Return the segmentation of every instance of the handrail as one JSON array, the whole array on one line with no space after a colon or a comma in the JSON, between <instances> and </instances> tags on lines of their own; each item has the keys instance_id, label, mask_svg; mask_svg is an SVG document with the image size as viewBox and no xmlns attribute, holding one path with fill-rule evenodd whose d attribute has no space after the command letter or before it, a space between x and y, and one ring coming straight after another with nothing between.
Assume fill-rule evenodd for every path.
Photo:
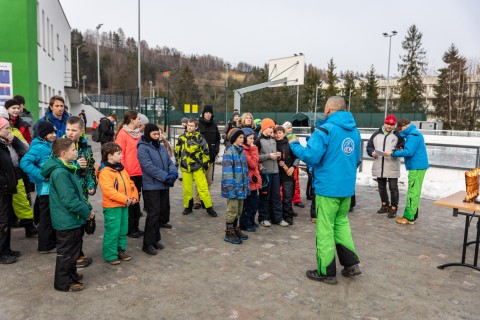
<instances>
[{"instance_id":1,"label":"handrail","mask_svg":"<svg viewBox=\"0 0 480 320\"><path fill-rule=\"evenodd\" d=\"M469 170L480 166L480 145L462 145L451 143L427 143L426 142L427 152L429 157L430 167L460 170ZM170 126L171 145L175 148L177 137L184 133L184 127L177 125ZM362 156L362 162L359 167L359 171L362 172L363 166L363 160L373 160L366 152L366 145L369 139L367 138L362 138L361 144ZM299 133L295 134L300 138L305 138L311 134ZM220 132L223 132L223 126L218 126Z\"/></svg>"}]
</instances>

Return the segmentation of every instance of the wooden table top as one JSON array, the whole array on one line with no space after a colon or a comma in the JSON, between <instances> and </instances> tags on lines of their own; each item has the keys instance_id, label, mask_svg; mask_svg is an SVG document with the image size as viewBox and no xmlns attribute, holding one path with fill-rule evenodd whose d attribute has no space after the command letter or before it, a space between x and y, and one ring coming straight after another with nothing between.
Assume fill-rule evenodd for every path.
<instances>
[{"instance_id":1,"label":"wooden table top","mask_svg":"<svg viewBox=\"0 0 480 320\"><path fill-rule=\"evenodd\" d=\"M451 208L468 211L473 212L480 212L480 204L475 204L474 202L468 203L463 201L466 195L466 191L459 191L449 196L442 199L440 199L434 202L434 205Z\"/></svg>"}]
</instances>

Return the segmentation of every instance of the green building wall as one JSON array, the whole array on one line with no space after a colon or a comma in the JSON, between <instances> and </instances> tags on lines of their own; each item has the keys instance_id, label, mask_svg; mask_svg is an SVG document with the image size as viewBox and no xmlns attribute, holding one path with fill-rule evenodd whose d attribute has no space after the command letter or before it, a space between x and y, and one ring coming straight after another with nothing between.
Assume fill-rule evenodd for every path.
<instances>
[{"instance_id":1,"label":"green building wall","mask_svg":"<svg viewBox=\"0 0 480 320\"><path fill-rule=\"evenodd\" d=\"M39 112L38 103L38 59L37 36L37 25L36 0L0 0L0 12L3 12L0 30L0 62L12 62L13 90L13 96L18 95L24 96L26 100L26 107L33 115L36 120Z\"/></svg>"}]
</instances>

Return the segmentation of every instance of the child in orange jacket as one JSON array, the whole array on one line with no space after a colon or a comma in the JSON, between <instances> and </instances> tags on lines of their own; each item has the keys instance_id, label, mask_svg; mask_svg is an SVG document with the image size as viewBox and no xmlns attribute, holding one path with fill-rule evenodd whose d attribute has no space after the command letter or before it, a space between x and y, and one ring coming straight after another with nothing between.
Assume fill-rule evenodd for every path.
<instances>
[{"instance_id":1,"label":"child in orange jacket","mask_svg":"<svg viewBox=\"0 0 480 320\"><path fill-rule=\"evenodd\" d=\"M99 184L103 194L102 202L104 217L104 235L102 253L105 260L112 265L117 265L124 261L130 261L132 257L125 253L127 243L128 221L128 206L138 203L139 198L137 189L122 164L122 149L117 143L109 142L101 146L102 163L97 168L97 175Z\"/></svg>"}]
</instances>

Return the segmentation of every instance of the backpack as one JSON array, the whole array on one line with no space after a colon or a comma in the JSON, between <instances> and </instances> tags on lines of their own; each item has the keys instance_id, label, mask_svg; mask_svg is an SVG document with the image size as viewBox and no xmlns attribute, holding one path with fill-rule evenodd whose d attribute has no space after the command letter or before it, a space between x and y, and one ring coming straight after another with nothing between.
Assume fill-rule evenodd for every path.
<instances>
[{"instance_id":1,"label":"backpack","mask_svg":"<svg viewBox=\"0 0 480 320\"><path fill-rule=\"evenodd\" d=\"M92 135L92 141L96 142L100 142L101 134L100 129L100 125L98 125L95 129Z\"/></svg>"}]
</instances>

